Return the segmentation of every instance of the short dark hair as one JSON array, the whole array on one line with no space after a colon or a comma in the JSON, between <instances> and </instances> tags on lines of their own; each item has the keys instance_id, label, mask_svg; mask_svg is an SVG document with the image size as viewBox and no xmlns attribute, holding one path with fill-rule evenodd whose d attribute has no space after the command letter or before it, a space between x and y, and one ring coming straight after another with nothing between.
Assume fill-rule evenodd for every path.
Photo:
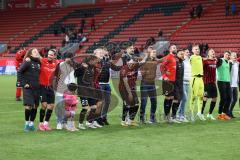
<instances>
[{"instance_id":1,"label":"short dark hair","mask_svg":"<svg viewBox=\"0 0 240 160\"><path fill-rule=\"evenodd\" d=\"M77 84L73 83L69 83L67 86L69 91L73 92L77 90L78 86Z\"/></svg>"}]
</instances>

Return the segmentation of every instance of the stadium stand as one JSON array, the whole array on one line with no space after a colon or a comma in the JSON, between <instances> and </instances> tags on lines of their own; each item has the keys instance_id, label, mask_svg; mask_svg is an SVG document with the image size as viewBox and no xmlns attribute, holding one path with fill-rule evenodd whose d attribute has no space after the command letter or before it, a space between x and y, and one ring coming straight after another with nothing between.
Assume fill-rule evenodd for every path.
<instances>
[{"instance_id":1,"label":"stadium stand","mask_svg":"<svg viewBox=\"0 0 240 160\"><path fill-rule=\"evenodd\" d=\"M236 51L234 52L239 52L240 46L239 40L240 36L239 27L240 29L240 18L239 14L235 16L225 16L225 0L217 0L209 9L200 19L197 18L192 20L191 24L187 26L171 38L173 42L180 45L180 47L186 47L186 44L190 43L208 43L209 46L215 49L216 53L222 53L227 50ZM237 1L236 5L240 6L240 1Z\"/></svg>"},{"instance_id":2,"label":"stadium stand","mask_svg":"<svg viewBox=\"0 0 240 160\"><path fill-rule=\"evenodd\" d=\"M86 21L86 27L83 34L88 37L88 41L84 43L84 47L77 53L90 53L99 46L126 41L132 41L138 48L145 44L147 39L150 37L156 38L158 30L161 29L164 34L164 38L168 39L184 48L189 43L208 43L210 47L214 47L218 53L228 49L235 51L240 48L239 37L240 39L239 26L239 15L225 17L225 0L201 0L197 1L191 0L187 1L171 0L167 2L159 2L158 0L144 1L134 2L136 3L105 4L74 6L65 8L51 9L45 9L6 11L2 12L3 17L0 21L0 41L6 43L10 46L15 48L14 53L22 46L29 47L36 47L40 49L49 45L53 45L60 48L64 35L60 33L57 37L54 34L54 30L58 29L62 23L69 28L79 29L81 20L84 16ZM198 5L200 3L204 6L203 16L200 18L190 19L189 12L192 7ZM96 22L96 31L90 31L90 21L93 17ZM9 57L9 55L3 54L3 56ZM236 2L238 6L240 2Z\"/></svg>"}]
</instances>

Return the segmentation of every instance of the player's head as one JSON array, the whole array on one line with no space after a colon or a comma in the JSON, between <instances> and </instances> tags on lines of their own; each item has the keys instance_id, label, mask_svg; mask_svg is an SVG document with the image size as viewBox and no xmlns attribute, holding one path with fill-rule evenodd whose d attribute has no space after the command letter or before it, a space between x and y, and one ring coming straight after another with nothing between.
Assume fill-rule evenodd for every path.
<instances>
[{"instance_id":1,"label":"player's head","mask_svg":"<svg viewBox=\"0 0 240 160\"><path fill-rule=\"evenodd\" d=\"M189 49L185 48L182 50L184 51L184 55L185 57L189 57L190 56L190 52Z\"/></svg>"},{"instance_id":2,"label":"player's head","mask_svg":"<svg viewBox=\"0 0 240 160\"><path fill-rule=\"evenodd\" d=\"M91 66L96 66L99 61L99 58L98 57L94 55L90 55L86 60L87 63Z\"/></svg>"},{"instance_id":3,"label":"player's head","mask_svg":"<svg viewBox=\"0 0 240 160\"><path fill-rule=\"evenodd\" d=\"M209 48L207 52L207 56L209 59L213 59L217 56L215 56L215 52L214 49L210 48L210 50Z\"/></svg>"},{"instance_id":4,"label":"player's head","mask_svg":"<svg viewBox=\"0 0 240 160\"><path fill-rule=\"evenodd\" d=\"M78 87L77 84L73 83L69 83L67 86L69 91L71 92L75 92L76 91Z\"/></svg>"},{"instance_id":5,"label":"player's head","mask_svg":"<svg viewBox=\"0 0 240 160\"><path fill-rule=\"evenodd\" d=\"M200 50L199 45L193 45L192 47L192 51L194 55L200 55Z\"/></svg>"},{"instance_id":6,"label":"player's head","mask_svg":"<svg viewBox=\"0 0 240 160\"><path fill-rule=\"evenodd\" d=\"M150 46L148 46L147 50L146 50L148 54L149 52L149 57L153 59L156 58L157 51L156 50L151 44Z\"/></svg>"},{"instance_id":7,"label":"player's head","mask_svg":"<svg viewBox=\"0 0 240 160\"><path fill-rule=\"evenodd\" d=\"M134 54L134 46L133 45L129 45L128 47L127 45L126 52L129 54Z\"/></svg>"},{"instance_id":8,"label":"player's head","mask_svg":"<svg viewBox=\"0 0 240 160\"><path fill-rule=\"evenodd\" d=\"M230 58L231 52L229 51L225 51L224 53L224 57L223 58L227 60L231 59Z\"/></svg>"},{"instance_id":9,"label":"player's head","mask_svg":"<svg viewBox=\"0 0 240 160\"><path fill-rule=\"evenodd\" d=\"M27 57L33 60L35 59L39 59L40 55L37 49L36 48L32 48L28 50L24 58L25 60Z\"/></svg>"},{"instance_id":10,"label":"player's head","mask_svg":"<svg viewBox=\"0 0 240 160\"><path fill-rule=\"evenodd\" d=\"M57 53L56 49L50 49L48 52L47 57L49 61L56 59L56 53Z\"/></svg>"},{"instance_id":11,"label":"player's head","mask_svg":"<svg viewBox=\"0 0 240 160\"><path fill-rule=\"evenodd\" d=\"M231 52L231 53L230 57L232 61L236 61L237 59L237 53L235 52Z\"/></svg>"},{"instance_id":12,"label":"player's head","mask_svg":"<svg viewBox=\"0 0 240 160\"><path fill-rule=\"evenodd\" d=\"M64 54L65 62L69 64L71 64L72 60L72 59L74 56L74 54L70 52L68 52Z\"/></svg>"},{"instance_id":13,"label":"player's head","mask_svg":"<svg viewBox=\"0 0 240 160\"><path fill-rule=\"evenodd\" d=\"M169 53L172 54L176 54L177 52L177 46L175 44L171 44L169 47Z\"/></svg>"},{"instance_id":14,"label":"player's head","mask_svg":"<svg viewBox=\"0 0 240 160\"><path fill-rule=\"evenodd\" d=\"M182 60L184 60L184 56L185 54L184 50L181 49L177 51L177 57Z\"/></svg>"},{"instance_id":15,"label":"player's head","mask_svg":"<svg viewBox=\"0 0 240 160\"><path fill-rule=\"evenodd\" d=\"M100 59L103 59L105 51L104 53L104 50L102 48L98 48L96 49L95 49L93 53L94 55L95 56Z\"/></svg>"}]
</instances>

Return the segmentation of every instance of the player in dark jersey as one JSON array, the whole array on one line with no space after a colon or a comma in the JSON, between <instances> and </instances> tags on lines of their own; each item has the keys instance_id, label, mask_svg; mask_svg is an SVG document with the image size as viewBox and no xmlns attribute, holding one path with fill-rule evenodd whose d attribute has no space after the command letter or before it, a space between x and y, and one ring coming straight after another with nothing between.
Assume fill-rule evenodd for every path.
<instances>
[{"instance_id":1,"label":"player in dark jersey","mask_svg":"<svg viewBox=\"0 0 240 160\"><path fill-rule=\"evenodd\" d=\"M97 103L99 99L98 93L99 93L97 89L96 91L94 80L95 68L99 60L96 56L91 55L82 61L87 65L81 64L79 65L75 71L74 75L77 77L78 89L78 94L81 100L82 108L79 118L79 129L86 129L83 124L86 114L87 116L86 126L89 128L94 128L101 127L100 125L96 125L94 120L95 118L95 113L97 109ZM101 95L100 98L101 100Z\"/></svg>"},{"instance_id":2,"label":"player in dark jersey","mask_svg":"<svg viewBox=\"0 0 240 160\"><path fill-rule=\"evenodd\" d=\"M134 126L138 126L138 125L134 120L136 115L138 111L139 105L138 99L136 91L136 82L138 74L138 70L146 61L149 55L149 53L146 53L146 55L142 61L138 62L137 59L126 59L126 64L121 68L120 73L119 91L122 99L123 101L123 107L122 120L121 125L124 126L129 126L127 125ZM127 119L127 114L130 117L128 118Z\"/></svg>"},{"instance_id":3,"label":"player in dark jersey","mask_svg":"<svg viewBox=\"0 0 240 160\"><path fill-rule=\"evenodd\" d=\"M172 114L170 120L170 122L177 123L181 123L176 117L177 111L180 104L180 102L183 96L183 84L184 70L184 66L183 62L184 58L184 50L178 50L176 56L176 79L174 85L174 91L173 95L174 95L172 106Z\"/></svg>"},{"instance_id":4,"label":"player in dark jersey","mask_svg":"<svg viewBox=\"0 0 240 160\"><path fill-rule=\"evenodd\" d=\"M215 52L213 49L209 49L207 52L207 58L205 59L203 59L203 68L204 72L203 76L204 84L204 95L202 109L201 113L203 118L205 119L203 115L204 113L204 111L208 98L211 98L212 100L210 106L209 112L207 116L207 118L212 119L210 120L215 120L215 119L212 114L213 111L215 107L217 99L217 94L216 77L216 68L217 60L215 57Z\"/></svg>"}]
</instances>

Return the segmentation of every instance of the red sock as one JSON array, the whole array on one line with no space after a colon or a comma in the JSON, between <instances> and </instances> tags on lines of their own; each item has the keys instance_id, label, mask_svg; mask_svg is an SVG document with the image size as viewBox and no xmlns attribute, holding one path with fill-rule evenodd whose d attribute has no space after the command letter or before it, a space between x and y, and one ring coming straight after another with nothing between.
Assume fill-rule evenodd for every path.
<instances>
[{"instance_id":1,"label":"red sock","mask_svg":"<svg viewBox=\"0 0 240 160\"><path fill-rule=\"evenodd\" d=\"M21 96L21 94L22 88L18 87L16 89L16 98L22 97Z\"/></svg>"}]
</instances>

